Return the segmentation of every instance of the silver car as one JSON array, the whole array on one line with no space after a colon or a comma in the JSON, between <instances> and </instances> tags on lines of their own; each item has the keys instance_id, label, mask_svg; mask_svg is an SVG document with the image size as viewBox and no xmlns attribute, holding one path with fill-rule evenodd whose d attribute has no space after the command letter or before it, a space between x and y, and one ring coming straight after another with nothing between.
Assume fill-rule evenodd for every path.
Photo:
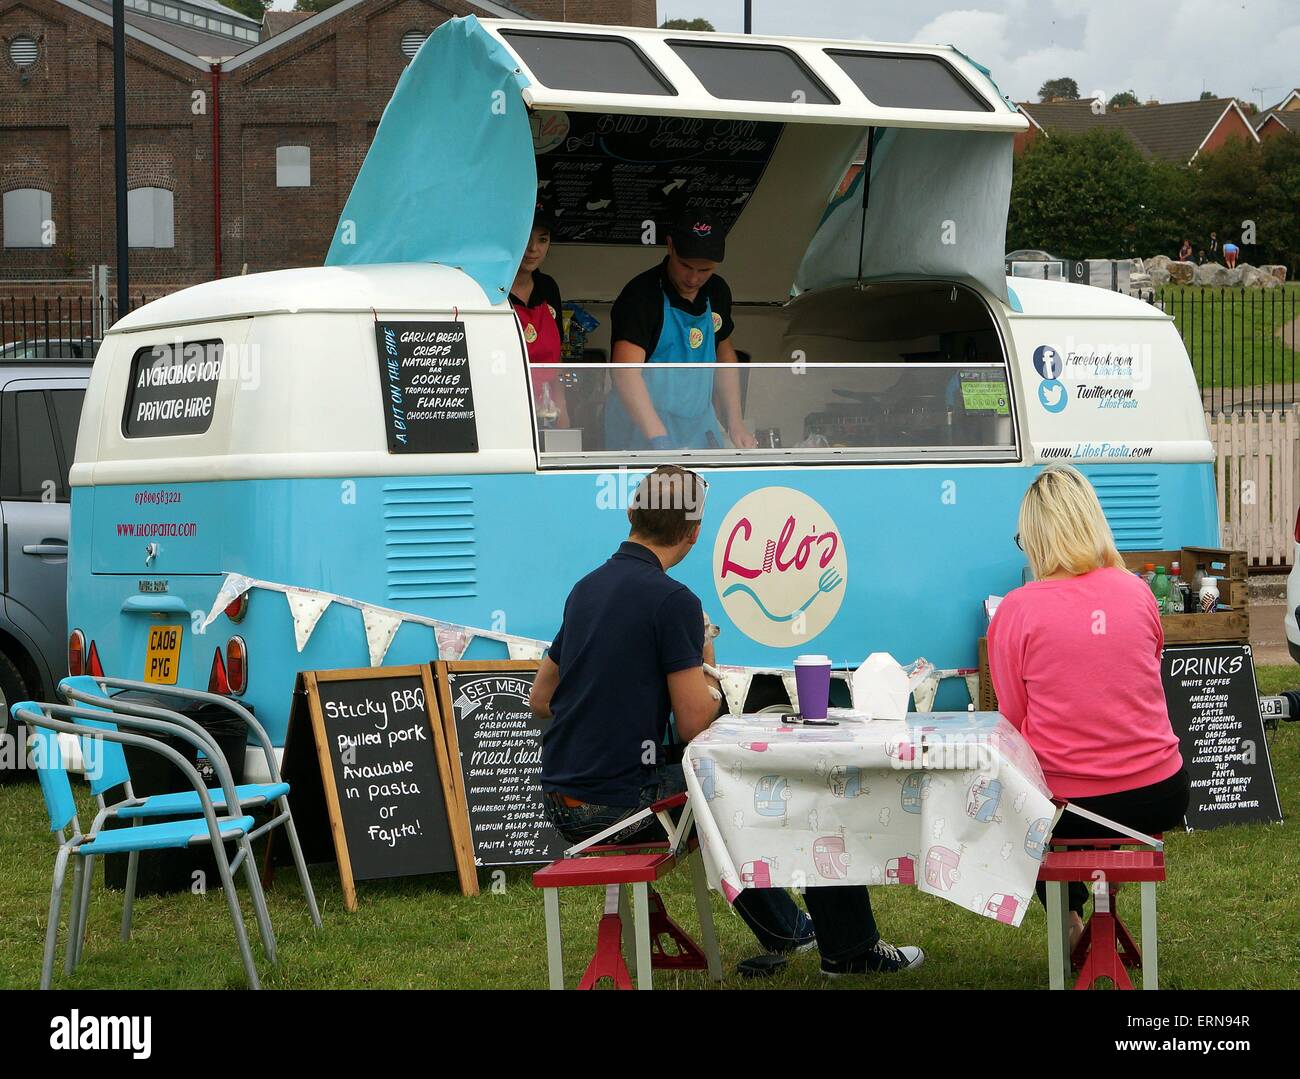
<instances>
[{"instance_id":1,"label":"silver car","mask_svg":"<svg viewBox=\"0 0 1300 1079\"><path fill-rule=\"evenodd\" d=\"M5 699L4 716L7 725L9 704L22 699L53 699L55 684L67 673L66 582L70 518L68 472L74 456L77 429L91 361L62 357L45 360L0 355L0 526L3 549L3 605L0 609L0 691Z\"/></svg>"}]
</instances>

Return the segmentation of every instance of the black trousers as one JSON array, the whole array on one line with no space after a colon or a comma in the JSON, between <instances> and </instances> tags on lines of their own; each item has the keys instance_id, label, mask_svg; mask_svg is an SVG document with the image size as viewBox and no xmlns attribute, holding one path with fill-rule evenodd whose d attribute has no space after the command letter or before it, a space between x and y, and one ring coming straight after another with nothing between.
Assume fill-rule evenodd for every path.
<instances>
[{"instance_id":1,"label":"black trousers","mask_svg":"<svg viewBox=\"0 0 1300 1079\"><path fill-rule=\"evenodd\" d=\"M1141 788L1088 798L1072 798L1071 803L1138 831L1153 834L1168 831L1182 826L1190 792L1188 774L1185 767L1167 779ZM1116 833L1077 815L1066 812L1058 823L1052 839L1105 838L1124 838ZM1072 881L1069 885L1069 909L1081 916L1089 893L1088 884ZM1040 882L1037 887L1038 898L1046 904L1046 885Z\"/></svg>"}]
</instances>

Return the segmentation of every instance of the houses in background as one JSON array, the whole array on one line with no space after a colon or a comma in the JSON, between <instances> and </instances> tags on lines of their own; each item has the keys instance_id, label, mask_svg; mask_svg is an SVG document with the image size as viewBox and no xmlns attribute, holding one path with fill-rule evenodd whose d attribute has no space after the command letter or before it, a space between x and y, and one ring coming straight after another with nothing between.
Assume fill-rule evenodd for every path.
<instances>
[{"instance_id":1,"label":"houses in background","mask_svg":"<svg viewBox=\"0 0 1300 1079\"><path fill-rule=\"evenodd\" d=\"M1271 109L1251 117L1234 98L1216 98L1176 103L1107 107L1098 99L1089 99L1018 104L1021 111L1030 121L1030 129L1016 139L1017 154L1038 138L1057 132L1081 133L1099 128L1124 132L1144 155L1186 166L1202 154L1214 151L1233 138L1258 143L1261 139L1285 133L1300 133L1300 90L1293 90L1286 100Z\"/></svg>"},{"instance_id":2,"label":"houses in background","mask_svg":"<svg viewBox=\"0 0 1300 1079\"><path fill-rule=\"evenodd\" d=\"M133 292L159 293L218 276L322 262L337 220L399 75L429 33L448 18L462 15L655 25L655 0L344 0L317 14L269 12L261 25L214 0L125 0L129 142L127 185ZM112 21L110 0L0 0L0 289L5 281L87 278L91 264L115 262Z\"/></svg>"}]
</instances>

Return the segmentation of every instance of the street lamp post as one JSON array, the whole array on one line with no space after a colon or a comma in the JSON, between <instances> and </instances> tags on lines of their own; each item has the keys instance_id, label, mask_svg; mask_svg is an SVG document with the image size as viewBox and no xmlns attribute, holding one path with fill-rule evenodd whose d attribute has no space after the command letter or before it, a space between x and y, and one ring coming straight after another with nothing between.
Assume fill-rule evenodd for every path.
<instances>
[{"instance_id":1,"label":"street lamp post","mask_svg":"<svg viewBox=\"0 0 1300 1079\"><path fill-rule=\"evenodd\" d=\"M744 0L744 34L752 34L752 0Z\"/></svg>"},{"instance_id":2,"label":"street lamp post","mask_svg":"<svg viewBox=\"0 0 1300 1079\"><path fill-rule=\"evenodd\" d=\"M127 206L127 174L125 63L125 31L124 0L113 0L114 104L115 213L116 227L117 285L117 315L119 319L127 313L129 289L129 260Z\"/></svg>"}]
</instances>

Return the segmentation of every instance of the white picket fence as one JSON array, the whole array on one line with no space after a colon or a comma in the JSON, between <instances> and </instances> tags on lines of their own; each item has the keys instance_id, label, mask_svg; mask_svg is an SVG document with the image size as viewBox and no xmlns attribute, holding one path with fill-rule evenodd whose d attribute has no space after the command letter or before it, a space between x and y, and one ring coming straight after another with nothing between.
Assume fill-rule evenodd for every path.
<instances>
[{"instance_id":1,"label":"white picket fence","mask_svg":"<svg viewBox=\"0 0 1300 1079\"><path fill-rule=\"evenodd\" d=\"M1290 566L1295 550L1295 526L1300 486L1300 409L1293 407L1270 412L1205 413L1211 440L1216 448L1216 490L1223 547L1247 551L1251 566Z\"/></svg>"}]
</instances>

